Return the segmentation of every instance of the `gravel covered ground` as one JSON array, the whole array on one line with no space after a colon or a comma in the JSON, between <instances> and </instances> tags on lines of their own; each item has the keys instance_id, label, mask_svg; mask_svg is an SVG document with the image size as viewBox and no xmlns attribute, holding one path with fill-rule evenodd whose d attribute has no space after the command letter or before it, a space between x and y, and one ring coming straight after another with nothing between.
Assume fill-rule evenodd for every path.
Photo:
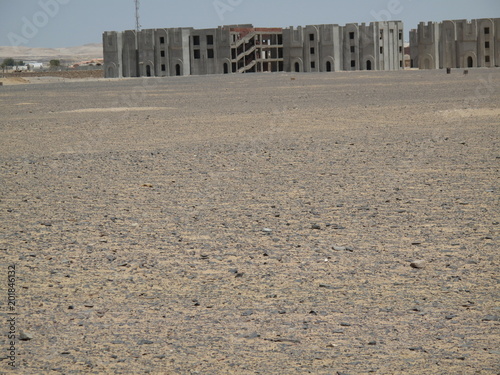
<instances>
[{"instance_id":1,"label":"gravel covered ground","mask_svg":"<svg viewBox=\"0 0 500 375\"><path fill-rule=\"evenodd\" d=\"M499 184L500 69L474 69L467 76L455 69L450 76L440 71L373 72L309 74L262 74L58 83L0 87L1 227L1 336L0 370L9 370L9 318L15 317L17 374L141 373L170 374L492 374L500 373L499 232ZM16 267L14 316L8 304L8 266Z\"/></svg>"}]
</instances>

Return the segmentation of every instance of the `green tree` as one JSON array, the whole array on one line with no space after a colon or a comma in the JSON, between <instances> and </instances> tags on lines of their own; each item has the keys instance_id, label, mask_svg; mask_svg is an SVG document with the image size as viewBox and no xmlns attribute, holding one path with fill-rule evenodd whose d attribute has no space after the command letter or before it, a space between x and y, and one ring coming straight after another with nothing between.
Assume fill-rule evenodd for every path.
<instances>
[{"instance_id":1,"label":"green tree","mask_svg":"<svg viewBox=\"0 0 500 375\"><path fill-rule=\"evenodd\" d=\"M13 58L6 58L5 60L4 58L2 65L5 65L5 67L11 67L15 66L15 62Z\"/></svg>"},{"instance_id":2,"label":"green tree","mask_svg":"<svg viewBox=\"0 0 500 375\"><path fill-rule=\"evenodd\" d=\"M61 64L60 60L56 59L53 59L52 61L51 59L49 63L51 68L55 68L60 66Z\"/></svg>"}]
</instances>

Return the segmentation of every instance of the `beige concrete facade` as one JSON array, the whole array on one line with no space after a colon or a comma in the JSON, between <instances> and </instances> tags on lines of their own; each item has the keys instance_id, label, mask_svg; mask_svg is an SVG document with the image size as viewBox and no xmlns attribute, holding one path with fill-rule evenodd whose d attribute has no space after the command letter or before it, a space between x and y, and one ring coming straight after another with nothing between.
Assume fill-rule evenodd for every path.
<instances>
[{"instance_id":1,"label":"beige concrete facade","mask_svg":"<svg viewBox=\"0 0 500 375\"><path fill-rule=\"evenodd\" d=\"M491 19L457 20L444 21L440 23L432 22L419 24L418 29L410 31L411 55L412 67L423 69L461 68L494 67L500 66L500 17Z\"/></svg>"},{"instance_id":2,"label":"beige concrete facade","mask_svg":"<svg viewBox=\"0 0 500 375\"><path fill-rule=\"evenodd\" d=\"M398 70L404 68L404 55L403 24L399 21L386 21L367 24L329 25L313 25L295 28L255 28L251 25L239 25L221 26L215 29L174 28L170 29L148 29L139 31L107 32L103 33L104 62L105 76L111 78L123 77L196 75L260 72L330 72L344 70Z\"/></svg>"}]
</instances>

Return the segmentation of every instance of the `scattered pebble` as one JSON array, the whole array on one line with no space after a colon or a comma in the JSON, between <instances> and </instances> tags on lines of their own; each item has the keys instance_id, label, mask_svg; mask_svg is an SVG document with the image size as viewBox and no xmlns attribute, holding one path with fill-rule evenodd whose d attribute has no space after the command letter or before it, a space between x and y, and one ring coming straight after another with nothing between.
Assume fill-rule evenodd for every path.
<instances>
[{"instance_id":1,"label":"scattered pebble","mask_svg":"<svg viewBox=\"0 0 500 375\"><path fill-rule=\"evenodd\" d=\"M482 320L483 321L496 321L496 322L500 321L500 316L496 315L489 315L485 316Z\"/></svg>"},{"instance_id":2,"label":"scattered pebble","mask_svg":"<svg viewBox=\"0 0 500 375\"><path fill-rule=\"evenodd\" d=\"M410 266L413 268L417 269L421 269L425 268L425 261L423 260L417 260L412 262L411 261Z\"/></svg>"},{"instance_id":3,"label":"scattered pebble","mask_svg":"<svg viewBox=\"0 0 500 375\"><path fill-rule=\"evenodd\" d=\"M20 330L19 339L19 340L24 341L28 341L33 339L33 335L27 332L21 331Z\"/></svg>"}]
</instances>

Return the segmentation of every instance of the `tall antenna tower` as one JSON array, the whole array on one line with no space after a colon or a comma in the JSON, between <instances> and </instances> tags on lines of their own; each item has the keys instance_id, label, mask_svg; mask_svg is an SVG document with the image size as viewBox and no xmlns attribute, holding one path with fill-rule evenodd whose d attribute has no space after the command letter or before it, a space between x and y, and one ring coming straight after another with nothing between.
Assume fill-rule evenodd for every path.
<instances>
[{"instance_id":1,"label":"tall antenna tower","mask_svg":"<svg viewBox=\"0 0 500 375\"><path fill-rule=\"evenodd\" d=\"M139 10L140 4L140 0L135 0L135 10L136 26L136 30L137 34L139 32L141 27L140 22Z\"/></svg>"},{"instance_id":2,"label":"tall antenna tower","mask_svg":"<svg viewBox=\"0 0 500 375\"><path fill-rule=\"evenodd\" d=\"M140 23L139 15L139 11L140 1L138 0L134 0L135 2L135 10L136 26L135 41L136 51L135 49L136 57L136 61L137 77L141 77L141 67L139 45L139 34L141 26Z\"/></svg>"}]
</instances>

